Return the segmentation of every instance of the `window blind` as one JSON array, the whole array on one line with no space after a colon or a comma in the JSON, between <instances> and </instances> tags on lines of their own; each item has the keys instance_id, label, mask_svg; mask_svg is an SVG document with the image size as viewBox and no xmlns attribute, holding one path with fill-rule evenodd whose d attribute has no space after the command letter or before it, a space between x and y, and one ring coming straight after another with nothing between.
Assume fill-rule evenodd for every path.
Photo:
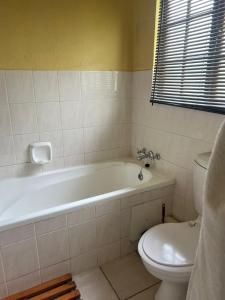
<instances>
[{"instance_id":1,"label":"window blind","mask_svg":"<svg viewBox=\"0 0 225 300\"><path fill-rule=\"evenodd\" d=\"M179 106L221 113L225 114L225 0L161 0L160 5L157 42L151 99L151 103L156 103Z\"/></svg>"}]
</instances>

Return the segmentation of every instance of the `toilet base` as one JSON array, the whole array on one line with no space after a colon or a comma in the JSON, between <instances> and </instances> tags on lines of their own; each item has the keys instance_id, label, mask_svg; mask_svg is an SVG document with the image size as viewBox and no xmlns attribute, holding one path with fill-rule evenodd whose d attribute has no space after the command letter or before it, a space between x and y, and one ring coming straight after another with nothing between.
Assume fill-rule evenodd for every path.
<instances>
[{"instance_id":1,"label":"toilet base","mask_svg":"<svg viewBox=\"0 0 225 300\"><path fill-rule=\"evenodd\" d=\"M162 282L155 296L155 300L185 300L186 298L188 283L180 283L163 281Z\"/></svg>"}]
</instances>

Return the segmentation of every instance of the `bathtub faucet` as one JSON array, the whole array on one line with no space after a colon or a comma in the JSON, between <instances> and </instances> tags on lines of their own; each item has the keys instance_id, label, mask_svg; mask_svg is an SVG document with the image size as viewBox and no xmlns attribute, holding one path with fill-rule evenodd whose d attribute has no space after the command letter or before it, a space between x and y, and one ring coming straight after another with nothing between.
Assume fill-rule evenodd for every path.
<instances>
[{"instance_id":1,"label":"bathtub faucet","mask_svg":"<svg viewBox=\"0 0 225 300\"><path fill-rule=\"evenodd\" d=\"M147 151L146 148L140 149L142 150L138 149L137 152L137 157L136 155L137 160L142 161L140 160L146 159L150 159L151 161L158 160L161 158L159 153L155 153L154 155L154 152L150 150L151 151Z\"/></svg>"}]
</instances>

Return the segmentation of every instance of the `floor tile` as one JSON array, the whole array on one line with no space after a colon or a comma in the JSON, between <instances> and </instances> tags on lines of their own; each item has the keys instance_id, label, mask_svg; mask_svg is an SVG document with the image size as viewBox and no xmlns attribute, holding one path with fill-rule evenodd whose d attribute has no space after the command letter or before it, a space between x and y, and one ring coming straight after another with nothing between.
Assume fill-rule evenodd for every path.
<instances>
[{"instance_id":1,"label":"floor tile","mask_svg":"<svg viewBox=\"0 0 225 300\"><path fill-rule=\"evenodd\" d=\"M74 276L73 278L76 283L78 288L80 291L82 298L82 300L119 300L109 283L106 279L104 275L99 268Z\"/></svg>"},{"instance_id":2,"label":"floor tile","mask_svg":"<svg viewBox=\"0 0 225 300\"><path fill-rule=\"evenodd\" d=\"M159 284L158 284L154 286L142 292L141 292L134 296L128 299L131 300L154 300L154 298L155 294L159 287Z\"/></svg>"},{"instance_id":3,"label":"floor tile","mask_svg":"<svg viewBox=\"0 0 225 300\"><path fill-rule=\"evenodd\" d=\"M102 270L108 279L111 283L116 292L122 300L126 299L146 289L160 281L146 271L139 257L136 253L132 254L127 256L123 258L106 264L102 266Z\"/></svg>"}]
</instances>

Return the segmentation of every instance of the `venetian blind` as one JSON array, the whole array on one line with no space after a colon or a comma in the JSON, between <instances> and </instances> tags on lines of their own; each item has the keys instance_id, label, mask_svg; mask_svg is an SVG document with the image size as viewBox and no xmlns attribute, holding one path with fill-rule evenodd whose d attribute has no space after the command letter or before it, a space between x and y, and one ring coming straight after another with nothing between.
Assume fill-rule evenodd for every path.
<instances>
[{"instance_id":1,"label":"venetian blind","mask_svg":"<svg viewBox=\"0 0 225 300\"><path fill-rule=\"evenodd\" d=\"M151 97L151 102L156 103L186 107L222 113L225 113L225 0L161 0L160 5L160 18L158 26L157 44L153 80L153 85Z\"/></svg>"}]
</instances>

